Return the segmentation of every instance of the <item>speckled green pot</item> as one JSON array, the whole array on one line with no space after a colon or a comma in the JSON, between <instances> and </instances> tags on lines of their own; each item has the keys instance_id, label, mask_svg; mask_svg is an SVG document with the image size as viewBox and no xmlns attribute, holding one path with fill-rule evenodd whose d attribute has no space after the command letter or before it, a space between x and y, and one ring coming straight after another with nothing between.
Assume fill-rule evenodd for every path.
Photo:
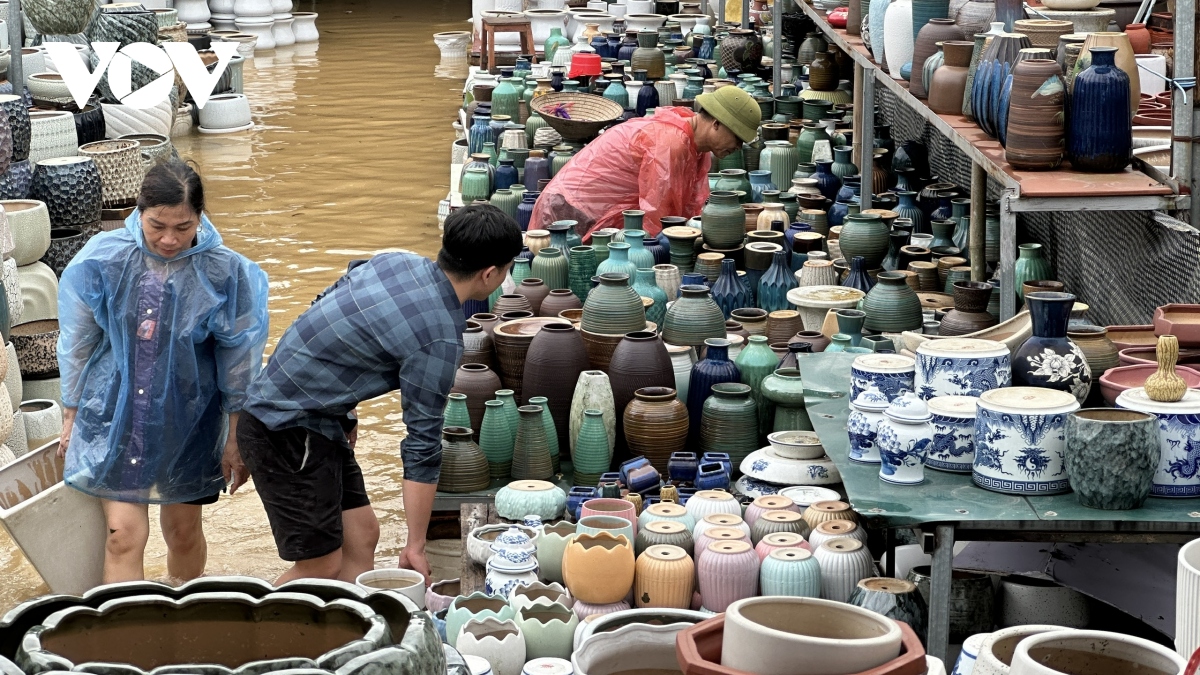
<instances>
[{"instance_id":1,"label":"speckled green pot","mask_svg":"<svg viewBox=\"0 0 1200 675\"><path fill-rule=\"evenodd\" d=\"M1157 416L1129 410L1096 408L1080 410L1068 415L1066 422L1066 450L1065 463L1070 484L1083 506L1096 509L1123 510L1140 508L1149 494L1161 453Z\"/></svg>"},{"instance_id":2,"label":"speckled green pot","mask_svg":"<svg viewBox=\"0 0 1200 675\"><path fill-rule=\"evenodd\" d=\"M745 235L745 213L739 204L739 196L736 192L716 190L710 193L709 201L703 208L701 214L701 231L704 243L714 250L726 250L735 248L743 242Z\"/></svg>"},{"instance_id":3,"label":"speckled green pot","mask_svg":"<svg viewBox=\"0 0 1200 675\"><path fill-rule=\"evenodd\" d=\"M757 416L756 406L750 395L750 386L739 383L722 383L713 386L711 395L704 403L700 427L700 452L728 452L733 466L737 467L746 456L758 449Z\"/></svg>"},{"instance_id":4,"label":"speckled green pot","mask_svg":"<svg viewBox=\"0 0 1200 675\"><path fill-rule=\"evenodd\" d=\"M708 287L699 285L682 285L680 289L680 296L667 311L663 328L663 338L666 343L676 345L701 346L708 338L725 338L725 317L720 308L712 299Z\"/></svg>"},{"instance_id":5,"label":"speckled green pot","mask_svg":"<svg viewBox=\"0 0 1200 675\"><path fill-rule=\"evenodd\" d=\"M598 263L596 259L595 251L592 246L577 246L571 248L568 269L568 288L582 301L586 301L592 288L591 279L595 274Z\"/></svg>"}]
</instances>

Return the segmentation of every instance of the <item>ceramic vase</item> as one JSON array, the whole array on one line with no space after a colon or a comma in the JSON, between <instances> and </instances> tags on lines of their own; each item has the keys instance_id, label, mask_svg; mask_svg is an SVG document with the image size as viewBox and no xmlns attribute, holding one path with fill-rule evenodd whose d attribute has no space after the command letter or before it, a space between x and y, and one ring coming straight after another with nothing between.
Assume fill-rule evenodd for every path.
<instances>
[{"instance_id":1,"label":"ceramic vase","mask_svg":"<svg viewBox=\"0 0 1200 675\"><path fill-rule=\"evenodd\" d=\"M1064 464L1066 416L1080 407L1074 397L1067 392L1029 387L1011 387L985 392L979 399L975 425L975 458L973 468L973 481L986 489L1013 494L1052 494L1068 491L1069 485Z\"/></svg>"},{"instance_id":2,"label":"ceramic vase","mask_svg":"<svg viewBox=\"0 0 1200 675\"><path fill-rule=\"evenodd\" d=\"M883 25L884 43L884 53L889 73L893 79L901 79L900 71L903 66L911 61L914 45L912 26L913 16L913 6L911 0L896 0L887 6Z\"/></svg>"},{"instance_id":3,"label":"ceramic vase","mask_svg":"<svg viewBox=\"0 0 1200 675\"><path fill-rule=\"evenodd\" d=\"M674 389L669 387L649 387L637 389L634 393L634 397L624 411L624 431L630 450L633 454L647 457L655 467L661 471L667 466L667 460L673 453L682 451L686 444L688 433L688 409L677 397Z\"/></svg>"},{"instance_id":4,"label":"ceramic vase","mask_svg":"<svg viewBox=\"0 0 1200 675\"><path fill-rule=\"evenodd\" d=\"M572 450L574 452L582 424L585 410L597 410L601 412L608 440L610 452L615 441L616 431L615 407L611 385L608 375L600 371L589 370L580 373L571 402L569 428ZM608 463L606 458L604 465Z\"/></svg>"},{"instance_id":5,"label":"ceramic vase","mask_svg":"<svg viewBox=\"0 0 1200 675\"><path fill-rule=\"evenodd\" d=\"M1050 170L1058 167L1062 160L1066 145L1063 109L1066 98L1066 87L1057 63L1049 58L1018 61L1013 70L1005 150L1005 159L1016 168L1024 170Z\"/></svg>"},{"instance_id":6,"label":"ceramic vase","mask_svg":"<svg viewBox=\"0 0 1200 675\"><path fill-rule=\"evenodd\" d=\"M731 382L713 385L711 396L704 402L699 429L700 450L704 452L727 452L732 460L737 464L758 447L757 413L747 385Z\"/></svg>"},{"instance_id":7,"label":"ceramic vase","mask_svg":"<svg viewBox=\"0 0 1200 675\"><path fill-rule=\"evenodd\" d=\"M1092 376L1087 361L1082 352L1067 336L1067 327L1070 317L1070 310L1076 301L1073 294L1050 292L1027 293L1025 300L1030 312L1033 334L1021 347L1013 357L1013 383L1029 386L1056 389L1071 393L1081 405L1087 397L1091 386Z\"/></svg>"},{"instance_id":8,"label":"ceramic vase","mask_svg":"<svg viewBox=\"0 0 1200 675\"><path fill-rule=\"evenodd\" d=\"M1131 151L1132 129L1124 120L1129 118L1131 106L1136 110L1136 102L1140 92L1135 84L1136 70L1131 74L1117 66L1118 49L1114 47L1091 47L1091 63L1081 70L1082 56L1076 64L1076 74L1072 83L1067 141L1067 153L1073 167L1080 171L1099 172L1114 172L1123 169L1128 163ZM1104 123L1088 124L1086 119L1103 119Z\"/></svg>"},{"instance_id":9,"label":"ceramic vase","mask_svg":"<svg viewBox=\"0 0 1200 675\"><path fill-rule=\"evenodd\" d=\"M597 604L607 604L621 601L632 588L635 572L635 562L632 543L623 537L617 537L605 531L595 534L580 534L567 545L563 558L563 574L572 596L586 603Z\"/></svg>"},{"instance_id":10,"label":"ceramic vase","mask_svg":"<svg viewBox=\"0 0 1200 675\"><path fill-rule=\"evenodd\" d=\"M896 332L919 329L923 322L920 299L905 280L905 275L897 272L884 272L879 274L876 286L868 293L862 304L862 309L866 314L865 326L869 331Z\"/></svg>"},{"instance_id":11,"label":"ceramic vase","mask_svg":"<svg viewBox=\"0 0 1200 675\"><path fill-rule=\"evenodd\" d=\"M712 300L708 288L704 286L686 284L680 287L681 297L667 310L662 335L664 342L674 345L701 346L710 338L725 338L725 318L719 306Z\"/></svg>"},{"instance_id":12,"label":"ceramic vase","mask_svg":"<svg viewBox=\"0 0 1200 675\"><path fill-rule=\"evenodd\" d=\"M740 205L737 193L726 191L715 191L710 194L709 200L701 212L701 229L705 244L716 250L726 250L734 248L742 242L745 232L745 217Z\"/></svg>"},{"instance_id":13,"label":"ceramic vase","mask_svg":"<svg viewBox=\"0 0 1200 675\"><path fill-rule=\"evenodd\" d=\"M884 414L886 419L879 424L876 445L879 451L881 460L879 478L885 482L904 485L914 485L924 482L923 468L929 446L932 442L933 428L929 423L931 416L925 403L914 392L907 392L891 402Z\"/></svg>"},{"instance_id":14,"label":"ceramic vase","mask_svg":"<svg viewBox=\"0 0 1200 675\"><path fill-rule=\"evenodd\" d=\"M910 91L919 98L926 98L929 82L924 80L924 68L926 60L934 56L937 51L936 43L941 42L963 40L965 36L952 20L945 18L930 18L922 26L916 27L919 32L914 39L914 52L912 58L912 73ZM928 5L932 0L916 0L915 7ZM914 24L918 19L917 14L914 10Z\"/></svg>"},{"instance_id":15,"label":"ceramic vase","mask_svg":"<svg viewBox=\"0 0 1200 675\"><path fill-rule=\"evenodd\" d=\"M682 548L669 545L652 545L638 556L636 563L634 597L637 608L655 607L686 609L690 607L695 586L696 569L692 560Z\"/></svg>"}]
</instances>

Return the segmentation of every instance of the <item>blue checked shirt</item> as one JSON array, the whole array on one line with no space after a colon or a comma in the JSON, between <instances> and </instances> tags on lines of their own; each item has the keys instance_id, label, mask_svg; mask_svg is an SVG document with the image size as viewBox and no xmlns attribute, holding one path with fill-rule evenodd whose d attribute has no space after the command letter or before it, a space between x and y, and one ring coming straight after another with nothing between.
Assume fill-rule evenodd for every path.
<instances>
[{"instance_id":1,"label":"blue checked shirt","mask_svg":"<svg viewBox=\"0 0 1200 675\"><path fill-rule=\"evenodd\" d=\"M407 436L401 443L405 479L426 483L437 483L440 471L443 412L463 348L464 315L452 284L434 262L414 254L388 253L351 265L350 271L331 286L285 331L269 361L249 387L245 409L272 430L301 426L335 441L347 441L343 426L357 403L400 389Z\"/></svg>"}]
</instances>

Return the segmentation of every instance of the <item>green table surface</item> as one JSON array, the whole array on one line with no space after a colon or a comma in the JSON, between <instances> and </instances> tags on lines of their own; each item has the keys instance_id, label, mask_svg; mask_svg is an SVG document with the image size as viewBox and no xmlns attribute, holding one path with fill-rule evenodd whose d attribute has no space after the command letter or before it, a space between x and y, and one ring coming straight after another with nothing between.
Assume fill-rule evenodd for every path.
<instances>
[{"instance_id":1,"label":"green table surface","mask_svg":"<svg viewBox=\"0 0 1200 675\"><path fill-rule=\"evenodd\" d=\"M856 355L841 353L799 354L807 407L814 428L827 452L841 473L846 493L856 511L875 524L887 527L902 527L928 523L957 523L978 527L1028 526L1032 529L1069 529L1072 523L1086 523L1085 529L1105 528L1128 531L1179 531L1181 523L1193 524L1200 533L1200 498L1178 499L1149 498L1141 509L1108 512L1081 506L1075 494L1029 497L1003 494L976 487L969 474L953 474L925 468L925 483L914 486L895 485L879 480L877 466L849 462L846 423L849 413L850 367Z\"/></svg>"}]
</instances>

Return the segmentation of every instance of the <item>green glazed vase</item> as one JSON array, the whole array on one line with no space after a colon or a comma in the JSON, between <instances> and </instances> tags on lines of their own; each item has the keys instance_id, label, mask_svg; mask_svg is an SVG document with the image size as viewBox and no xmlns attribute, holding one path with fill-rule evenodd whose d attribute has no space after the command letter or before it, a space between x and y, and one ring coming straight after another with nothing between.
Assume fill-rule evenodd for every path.
<instances>
[{"instance_id":1,"label":"green glazed vase","mask_svg":"<svg viewBox=\"0 0 1200 675\"><path fill-rule=\"evenodd\" d=\"M779 358L768 345L768 337L761 335L751 335L748 342L738 355L735 362L740 374L741 382L751 387L751 393L756 405L758 416L758 431L760 438L770 432L770 404L761 396L761 382L778 368Z\"/></svg>"},{"instance_id":2,"label":"green glazed vase","mask_svg":"<svg viewBox=\"0 0 1200 675\"><path fill-rule=\"evenodd\" d=\"M585 302L592 287L591 279L596 273L597 264L594 250L592 246L577 246L570 249L570 258L568 268L568 287L581 301Z\"/></svg>"},{"instance_id":3,"label":"green glazed vase","mask_svg":"<svg viewBox=\"0 0 1200 675\"><path fill-rule=\"evenodd\" d=\"M652 268L655 263L653 253L645 248L644 244L645 232L639 229L626 229L624 233L625 242L629 247L627 257L629 261L633 263L636 269L647 269Z\"/></svg>"},{"instance_id":4,"label":"green glazed vase","mask_svg":"<svg viewBox=\"0 0 1200 675\"><path fill-rule=\"evenodd\" d=\"M496 190L491 197L490 203L504 212L512 218L516 220L517 214L517 208L521 200L521 198L509 189L504 189Z\"/></svg>"},{"instance_id":5,"label":"green glazed vase","mask_svg":"<svg viewBox=\"0 0 1200 675\"><path fill-rule=\"evenodd\" d=\"M776 141L765 141L763 150L760 155L759 162L760 169L767 169L771 171L771 181L782 191L792 184L791 180L800 162L797 148L785 139Z\"/></svg>"},{"instance_id":6,"label":"green glazed vase","mask_svg":"<svg viewBox=\"0 0 1200 675\"><path fill-rule=\"evenodd\" d=\"M741 208L737 192L718 190L710 193L709 201L703 208L701 214L701 230L704 242L711 248L717 250L727 250L736 248L743 242L745 235L745 211Z\"/></svg>"},{"instance_id":7,"label":"green glazed vase","mask_svg":"<svg viewBox=\"0 0 1200 675\"><path fill-rule=\"evenodd\" d=\"M553 470L556 474L560 472L560 449L557 430L548 406L548 399L542 395L528 399L531 406L538 406L542 408L541 417L545 431L549 451L553 465Z\"/></svg>"},{"instance_id":8,"label":"green glazed vase","mask_svg":"<svg viewBox=\"0 0 1200 675\"><path fill-rule=\"evenodd\" d=\"M538 251L531 265L531 276L542 279L550 290L569 289L568 278L568 261L557 247L544 247Z\"/></svg>"},{"instance_id":9,"label":"green glazed vase","mask_svg":"<svg viewBox=\"0 0 1200 675\"><path fill-rule=\"evenodd\" d=\"M857 175L859 171L858 167L854 164L852 158L853 148L849 146L839 146L833 148L834 161L831 167L831 172L840 178L847 176Z\"/></svg>"},{"instance_id":10,"label":"green glazed vase","mask_svg":"<svg viewBox=\"0 0 1200 675\"><path fill-rule=\"evenodd\" d=\"M514 446L514 435L510 430L508 419L503 408L504 404L499 399L485 402L485 411L480 430L479 445L488 459L490 475L494 479L507 479L511 474L511 468Z\"/></svg>"},{"instance_id":11,"label":"green glazed vase","mask_svg":"<svg viewBox=\"0 0 1200 675\"><path fill-rule=\"evenodd\" d=\"M601 475L609 470L611 459L611 452L602 411L594 409L586 409L583 414L583 418L572 455L575 485L595 486Z\"/></svg>"},{"instance_id":12,"label":"green glazed vase","mask_svg":"<svg viewBox=\"0 0 1200 675\"><path fill-rule=\"evenodd\" d=\"M542 418L544 407L536 405L529 405L518 408L520 417L515 440L511 472L515 480L547 480L553 478L554 473L548 438Z\"/></svg>"},{"instance_id":13,"label":"green glazed vase","mask_svg":"<svg viewBox=\"0 0 1200 675\"><path fill-rule=\"evenodd\" d=\"M510 389L503 389L495 391L496 400L499 400L503 405L503 411L511 433L515 438L519 419L518 406L515 397L515 392Z\"/></svg>"},{"instance_id":14,"label":"green glazed vase","mask_svg":"<svg viewBox=\"0 0 1200 675\"><path fill-rule=\"evenodd\" d=\"M953 233L957 223L951 220L931 220L930 225L934 238L930 246L931 249L937 247L954 246Z\"/></svg>"},{"instance_id":15,"label":"green glazed vase","mask_svg":"<svg viewBox=\"0 0 1200 675\"><path fill-rule=\"evenodd\" d=\"M829 143L831 140L822 125L814 123L809 123L803 125L803 130L798 138L796 147L799 160L800 163L808 163L814 161L813 154L814 149L817 143L822 142Z\"/></svg>"},{"instance_id":16,"label":"green glazed vase","mask_svg":"<svg viewBox=\"0 0 1200 675\"><path fill-rule=\"evenodd\" d=\"M519 257L514 259L514 263L510 273L510 275L515 285L519 286L525 278L533 277L531 270L531 260Z\"/></svg>"},{"instance_id":17,"label":"green glazed vase","mask_svg":"<svg viewBox=\"0 0 1200 675\"><path fill-rule=\"evenodd\" d=\"M667 299L666 292L657 286L654 269L639 269L635 278L634 289L641 297L649 297L655 302L646 310L646 319L661 327L665 318Z\"/></svg>"},{"instance_id":18,"label":"green glazed vase","mask_svg":"<svg viewBox=\"0 0 1200 675\"><path fill-rule=\"evenodd\" d=\"M844 219L841 233L838 239L844 260L851 261L857 256L862 256L867 270L872 270L880 267L889 247L889 228L877 214L861 214L847 215Z\"/></svg>"},{"instance_id":19,"label":"green glazed vase","mask_svg":"<svg viewBox=\"0 0 1200 675\"><path fill-rule=\"evenodd\" d=\"M592 232L592 246L594 250L597 264L598 265L606 261L609 256L608 246L612 239L613 234L612 231L601 231Z\"/></svg>"},{"instance_id":20,"label":"green glazed vase","mask_svg":"<svg viewBox=\"0 0 1200 675\"><path fill-rule=\"evenodd\" d=\"M508 115L514 120L519 119L519 108L520 94L513 82L513 78L501 78L492 93L492 115Z\"/></svg>"},{"instance_id":21,"label":"green glazed vase","mask_svg":"<svg viewBox=\"0 0 1200 675\"><path fill-rule=\"evenodd\" d=\"M789 431L812 431L813 429L809 416L805 408L803 384L799 368L780 368L762 381L762 396L773 404L775 411L772 432Z\"/></svg>"},{"instance_id":22,"label":"green glazed vase","mask_svg":"<svg viewBox=\"0 0 1200 675\"><path fill-rule=\"evenodd\" d=\"M738 467L744 458L759 447L757 428L757 410L748 385L740 383L721 383L712 386L712 394L704 401L700 425L700 452L728 452L733 467Z\"/></svg>"},{"instance_id":23,"label":"green glazed vase","mask_svg":"<svg viewBox=\"0 0 1200 675\"><path fill-rule=\"evenodd\" d=\"M711 297L708 287L700 285L682 285L680 289L680 296L666 312L662 330L664 341L669 344L683 346L701 346L708 338L724 338L726 334L724 313Z\"/></svg>"},{"instance_id":24,"label":"green glazed vase","mask_svg":"<svg viewBox=\"0 0 1200 675\"><path fill-rule=\"evenodd\" d=\"M740 203L747 203L751 201L752 189L745 169L722 169L720 172L720 177L717 181L715 190L720 191L728 191L741 193L738 198Z\"/></svg>"},{"instance_id":25,"label":"green glazed vase","mask_svg":"<svg viewBox=\"0 0 1200 675\"><path fill-rule=\"evenodd\" d=\"M489 195L491 180L487 170L480 167L469 167L464 170L461 181L460 190L464 205L468 205L477 200L488 200L491 195Z\"/></svg>"},{"instance_id":26,"label":"green glazed vase","mask_svg":"<svg viewBox=\"0 0 1200 675\"><path fill-rule=\"evenodd\" d=\"M1018 258L1015 264L1015 281L1018 298L1024 300L1023 284L1028 281L1053 279L1049 261L1044 257L1042 245L1037 243L1020 244Z\"/></svg>"},{"instance_id":27,"label":"green glazed vase","mask_svg":"<svg viewBox=\"0 0 1200 675\"><path fill-rule=\"evenodd\" d=\"M646 320L644 306L638 293L629 284L630 277L622 273L602 273L600 277L600 284L589 293L583 307L581 326L584 331L600 334L623 334L645 329ZM722 332L725 325L722 318Z\"/></svg>"},{"instance_id":28,"label":"green glazed vase","mask_svg":"<svg viewBox=\"0 0 1200 675\"><path fill-rule=\"evenodd\" d=\"M544 62L553 62L555 52L560 48L570 48L570 42L566 37L562 35L562 28L552 28L549 36L544 43Z\"/></svg>"},{"instance_id":29,"label":"green glazed vase","mask_svg":"<svg viewBox=\"0 0 1200 675\"><path fill-rule=\"evenodd\" d=\"M899 272L883 272L878 275L877 283L863 300L861 309L866 313L865 327L868 331L897 333L908 330L919 330L923 322L921 302L915 291L905 283L905 275Z\"/></svg>"},{"instance_id":30,"label":"green glazed vase","mask_svg":"<svg viewBox=\"0 0 1200 675\"><path fill-rule=\"evenodd\" d=\"M552 159L551 164L551 176L554 177L562 168L566 166L573 156L573 150L568 146L555 146L551 155Z\"/></svg>"},{"instance_id":31,"label":"green glazed vase","mask_svg":"<svg viewBox=\"0 0 1200 675\"><path fill-rule=\"evenodd\" d=\"M451 393L448 397L448 401L444 414L443 427L462 427L470 429L472 426L466 402L467 398L465 394L457 393Z\"/></svg>"}]
</instances>

